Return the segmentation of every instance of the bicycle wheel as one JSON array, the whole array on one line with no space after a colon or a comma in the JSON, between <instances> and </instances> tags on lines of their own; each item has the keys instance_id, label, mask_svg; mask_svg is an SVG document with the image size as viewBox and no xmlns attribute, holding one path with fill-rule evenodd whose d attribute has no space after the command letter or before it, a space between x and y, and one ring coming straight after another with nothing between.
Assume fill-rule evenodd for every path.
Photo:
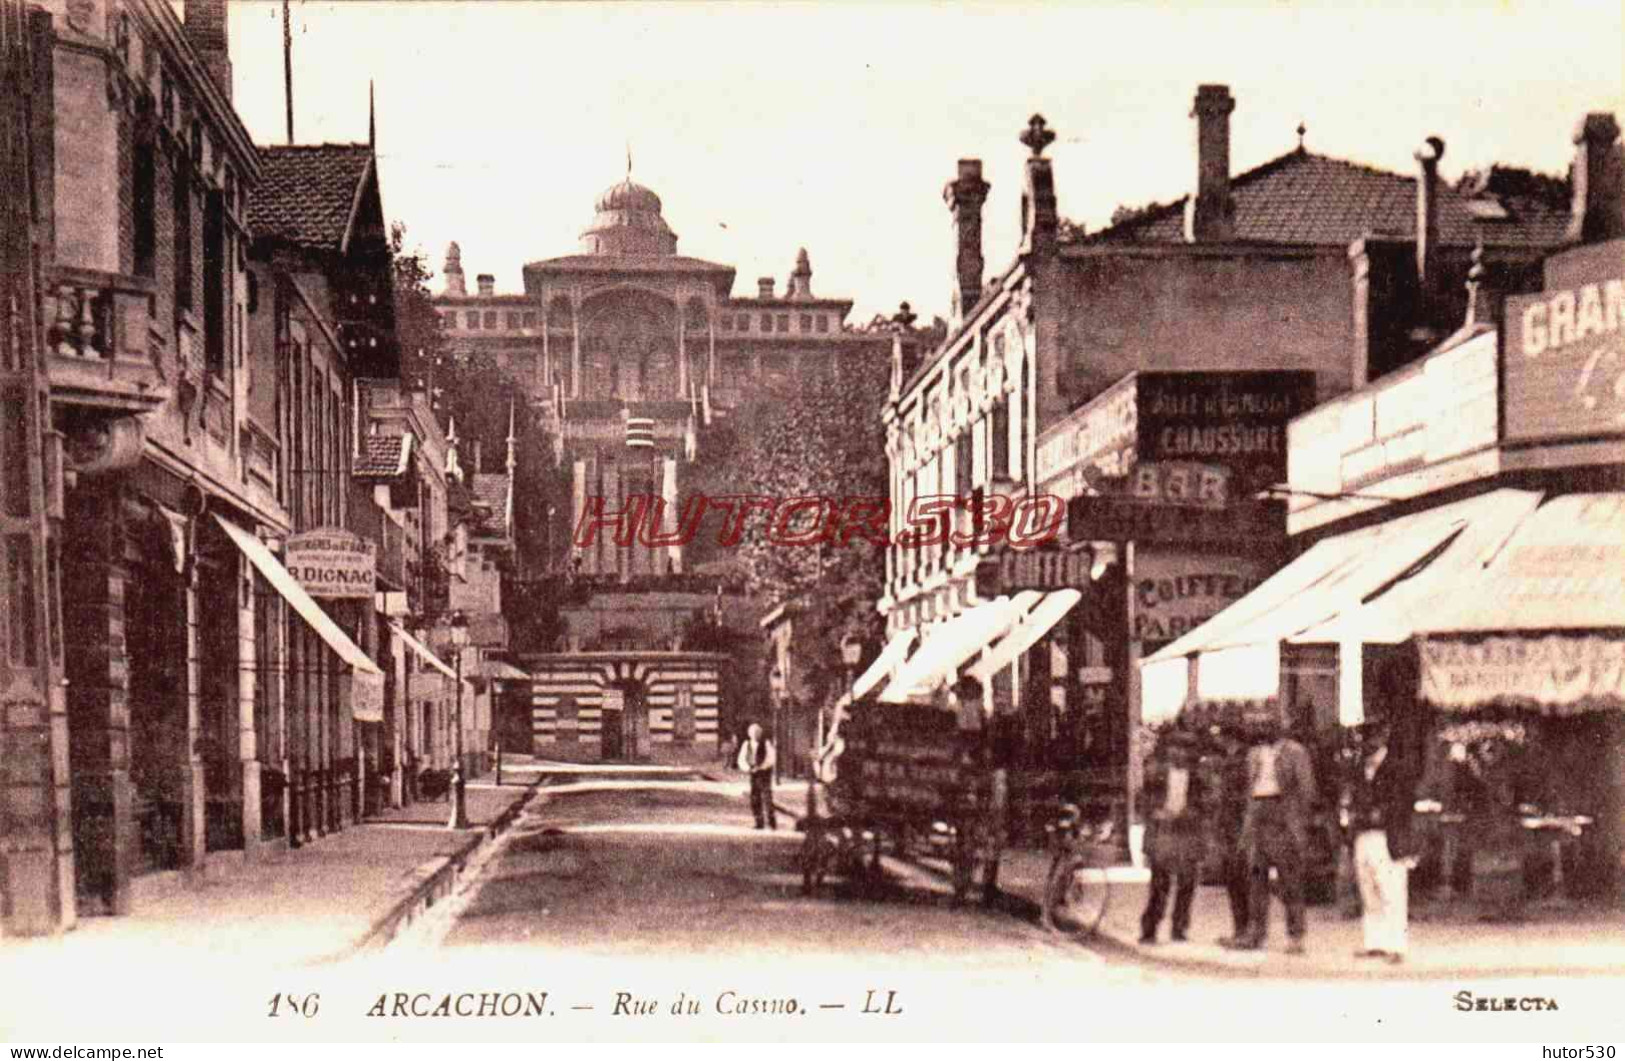
<instances>
[{"instance_id":1,"label":"bicycle wheel","mask_svg":"<svg viewBox=\"0 0 1625 1061\"><path fill-rule=\"evenodd\" d=\"M1087 936L1096 932L1108 909L1110 897L1110 884L1106 868L1086 855L1074 854L1057 861L1051 872L1046 891L1044 910L1046 922L1050 927Z\"/></svg>"}]
</instances>

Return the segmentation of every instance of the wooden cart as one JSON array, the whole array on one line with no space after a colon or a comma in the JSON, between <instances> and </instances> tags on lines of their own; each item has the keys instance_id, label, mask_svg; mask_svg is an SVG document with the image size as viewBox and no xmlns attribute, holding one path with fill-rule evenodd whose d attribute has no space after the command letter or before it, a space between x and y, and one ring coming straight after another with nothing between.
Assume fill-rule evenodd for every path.
<instances>
[{"instance_id":1,"label":"wooden cart","mask_svg":"<svg viewBox=\"0 0 1625 1061\"><path fill-rule=\"evenodd\" d=\"M878 876L880 855L917 853L946 859L951 864L954 898L963 901L997 856L1002 843L1001 808L996 809L989 743L983 730L960 730L955 715L936 707L859 702L841 726L842 750L831 782L814 782L802 855L804 893L815 894L829 874L857 882Z\"/></svg>"}]
</instances>

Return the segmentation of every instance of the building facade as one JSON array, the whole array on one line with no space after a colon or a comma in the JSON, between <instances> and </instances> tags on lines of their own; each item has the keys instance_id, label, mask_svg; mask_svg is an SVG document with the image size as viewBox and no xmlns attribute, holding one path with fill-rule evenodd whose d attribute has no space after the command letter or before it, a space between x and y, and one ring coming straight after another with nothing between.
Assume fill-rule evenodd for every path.
<instances>
[{"instance_id":1,"label":"building facade","mask_svg":"<svg viewBox=\"0 0 1625 1061\"><path fill-rule=\"evenodd\" d=\"M1536 282L1540 254L1562 239L1568 210L1539 201L1450 188L1437 175L1442 143L1423 145L1415 177L1391 174L1298 149L1233 178L1229 160L1229 116L1236 103L1224 86L1204 85L1193 102L1197 165L1192 195L1141 211L1103 231L1062 241L1051 164L1042 154L1055 135L1037 115L1026 130L1021 247L1014 261L984 285L979 214L988 189L979 160L963 160L943 193L953 221L955 299L949 339L917 366L899 361L887 421L894 539L914 525L909 506L929 496L963 498L930 534L892 546L882 607L892 639L919 635L920 647L881 698L907 698L946 688L962 666L981 680L988 710L1017 719L1029 756L1082 775L1096 798L1122 808L1135 790L1139 719L1138 658L1245 593L1286 557L1284 507L1259 493L1285 481L1285 425L1291 417L1411 360L1453 329L1465 297L1457 292L1475 243L1498 281L1513 291ZM1084 558L1026 571L1009 565L981 523L1025 499L1033 514L1066 513L1058 548Z\"/></svg>"}]
</instances>

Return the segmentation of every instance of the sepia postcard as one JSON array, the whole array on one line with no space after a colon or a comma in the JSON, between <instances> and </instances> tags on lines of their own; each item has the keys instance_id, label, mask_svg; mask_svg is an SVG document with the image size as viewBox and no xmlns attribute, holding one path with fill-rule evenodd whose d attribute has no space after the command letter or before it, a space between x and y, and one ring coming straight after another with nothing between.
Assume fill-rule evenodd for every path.
<instances>
[{"instance_id":1,"label":"sepia postcard","mask_svg":"<svg viewBox=\"0 0 1625 1061\"><path fill-rule=\"evenodd\" d=\"M1598 2L548 3L537 0L0 0L0 1032L17 1056L155 1058L194 1043L774 1042L1471 1043L1605 1061L1625 1038L1625 154L1625 10Z\"/></svg>"}]
</instances>

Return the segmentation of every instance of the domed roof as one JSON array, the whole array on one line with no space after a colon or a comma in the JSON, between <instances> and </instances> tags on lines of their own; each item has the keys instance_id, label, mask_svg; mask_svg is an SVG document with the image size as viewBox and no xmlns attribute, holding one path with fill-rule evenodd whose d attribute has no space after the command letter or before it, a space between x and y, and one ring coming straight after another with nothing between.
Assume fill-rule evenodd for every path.
<instances>
[{"instance_id":1,"label":"domed roof","mask_svg":"<svg viewBox=\"0 0 1625 1061\"><path fill-rule=\"evenodd\" d=\"M593 222L580 236L583 253L597 255L672 255L676 253L676 237L663 218L661 199L653 191L634 182L629 177L602 192L596 203L596 215Z\"/></svg>"}]
</instances>

